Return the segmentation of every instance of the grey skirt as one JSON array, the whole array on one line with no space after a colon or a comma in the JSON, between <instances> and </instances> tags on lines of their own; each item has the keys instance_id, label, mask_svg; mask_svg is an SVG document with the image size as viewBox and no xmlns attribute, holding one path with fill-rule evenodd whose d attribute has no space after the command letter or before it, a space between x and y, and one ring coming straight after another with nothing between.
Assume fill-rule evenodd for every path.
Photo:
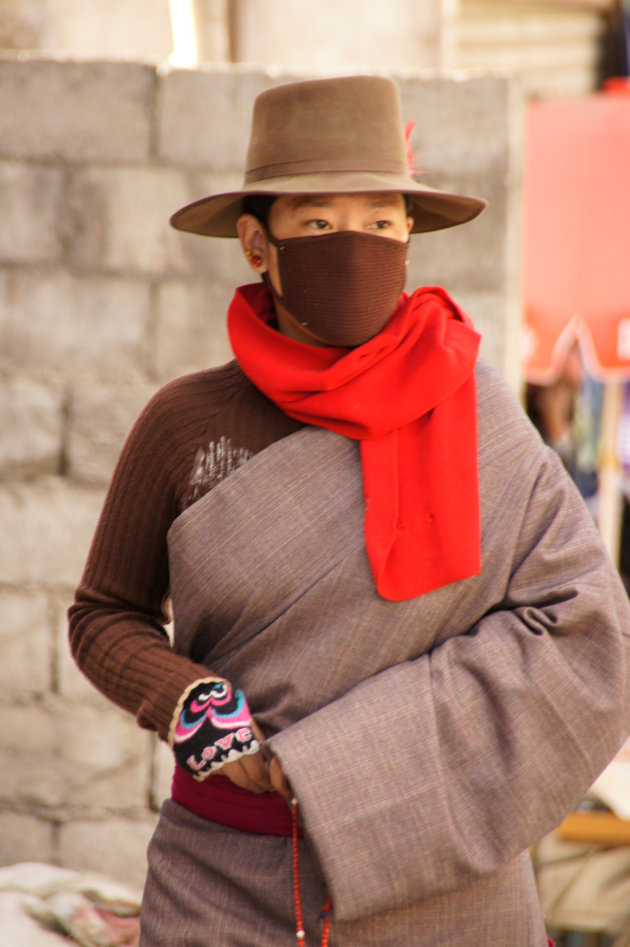
<instances>
[{"instance_id":1,"label":"grey skirt","mask_svg":"<svg viewBox=\"0 0 630 947\"><path fill-rule=\"evenodd\" d=\"M149 867L142 906L140 947L295 947L296 935L291 838L246 833L207 821L168 799L162 807L161 817L148 850ZM524 879L531 897L537 901L530 861L526 854L503 868L502 872L459 891L426 900L408 908L380 913L352 922L331 922L329 947L463 947L486 944L501 947L541 947L548 944L541 917L524 924L523 911L506 893L510 890L522 900ZM321 873L306 841L300 840L299 855L300 890L307 947L320 947L322 926L321 911L327 896Z\"/></svg>"}]
</instances>

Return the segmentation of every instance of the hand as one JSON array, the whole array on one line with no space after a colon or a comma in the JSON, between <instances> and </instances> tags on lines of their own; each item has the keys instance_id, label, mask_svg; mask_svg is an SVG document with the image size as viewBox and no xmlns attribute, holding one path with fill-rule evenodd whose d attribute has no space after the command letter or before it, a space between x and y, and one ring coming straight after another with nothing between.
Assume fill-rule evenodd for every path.
<instances>
[{"instance_id":1,"label":"hand","mask_svg":"<svg viewBox=\"0 0 630 947\"><path fill-rule=\"evenodd\" d=\"M258 794L273 790L268 767L261 749L255 753L243 755L237 760L224 764L215 771L217 774L226 776L230 781L239 787Z\"/></svg>"},{"instance_id":2,"label":"hand","mask_svg":"<svg viewBox=\"0 0 630 947\"><path fill-rule=\"evenodd\" d=\"M236 761L224 764L218 771L236 785L255 793L262 793L270 791L277 791L286 796L291 796L291 789L281 767L279 760L275 757L271 757L267 760L262 750L258 750L256 753L244 755ZM264 742L264 736L253 718L250 725L255 737L262 746Z\"/></svg>"}]
</instances>

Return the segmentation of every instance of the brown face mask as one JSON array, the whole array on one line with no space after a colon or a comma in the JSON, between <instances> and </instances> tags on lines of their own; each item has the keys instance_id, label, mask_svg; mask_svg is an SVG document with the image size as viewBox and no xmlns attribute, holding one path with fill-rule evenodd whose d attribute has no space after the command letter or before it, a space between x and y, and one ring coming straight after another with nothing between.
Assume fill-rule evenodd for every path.
<instances>
[{"instance_id":1,"label":"brown face mask","mask_svg":"<svg viewBox=\"0 0 630 947\"><path fill-rule=\"evenodd\" d=\"M315 340L332 346L355 347L369 340L381 330L392 315L405 284L408 243L380 236L352 231L343 231L326 234L278 240L269 233L269 239L276 246L282 295L277 294L267 279L272 294L302 329Z\"/></svg>"}]
</instances>

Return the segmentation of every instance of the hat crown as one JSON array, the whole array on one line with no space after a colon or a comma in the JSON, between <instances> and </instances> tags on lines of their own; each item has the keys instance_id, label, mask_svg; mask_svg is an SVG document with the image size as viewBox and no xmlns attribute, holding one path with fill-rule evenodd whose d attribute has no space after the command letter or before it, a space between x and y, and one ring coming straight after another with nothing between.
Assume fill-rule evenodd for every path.
<instances>
[{"instance_id":1,"label":"hat crown","mask_svg":"<svg viewBox=\"0 0 630 947\"><path fill-rule=\"evenodd\" d=\"M370 172L408 175L407 156L398 89L393 81L385 77L369 76L350 76L339 78L302 81L274 87L259 95L255 103L245 173L245 185L292 174L305 174L323 172Z\"/></svg>"}]
</instances>

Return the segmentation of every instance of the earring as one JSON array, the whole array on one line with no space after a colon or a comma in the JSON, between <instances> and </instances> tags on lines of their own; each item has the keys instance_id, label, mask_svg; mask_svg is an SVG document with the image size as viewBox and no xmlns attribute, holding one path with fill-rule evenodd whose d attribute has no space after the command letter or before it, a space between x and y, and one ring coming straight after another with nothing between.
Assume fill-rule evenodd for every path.
<instances>
[{"instance_id":1,"label":"earring","mask_svg":"<svg viewBox=\"0 0 630 947\"><path fill-rule=\"evenodd\" d=\"M262 258L258 254L254 254L251 250L246 250L245 255L246 259L254 266L259 266L262 262Z\"/></svg>"}]
</instances>

